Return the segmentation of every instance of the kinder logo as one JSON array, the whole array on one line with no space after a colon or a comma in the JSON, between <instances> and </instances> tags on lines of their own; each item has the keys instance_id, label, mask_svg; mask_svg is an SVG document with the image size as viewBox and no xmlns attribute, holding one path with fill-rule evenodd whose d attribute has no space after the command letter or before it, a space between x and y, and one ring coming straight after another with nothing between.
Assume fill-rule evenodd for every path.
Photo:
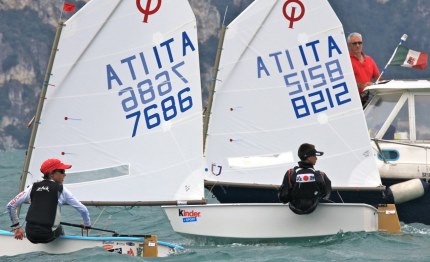
<instances>
[{"instance_id":1,"label":"kinder logo","mask_svg":"<svg viewBox=\"0 0 430 262\"><path fill-rule=\"evenodd\" d=\"M178 212L179 210L179 216L195 217L200 217L200 212L194 211L195 210L188 211L179 209Z\"/></svg>"},{"instance_id":2,"label":"kinder logo","mask_svg":"<svg viewBox=\"0 0 430 262\"><path fill-rule=\"evenodd\" d=\"M197 221L197 217L200 217L200 212L195 211L193 210L189 211L178 209L179 215L181 217L182 217L183 222L195 222Z\"/></svg>"}]
</instances>

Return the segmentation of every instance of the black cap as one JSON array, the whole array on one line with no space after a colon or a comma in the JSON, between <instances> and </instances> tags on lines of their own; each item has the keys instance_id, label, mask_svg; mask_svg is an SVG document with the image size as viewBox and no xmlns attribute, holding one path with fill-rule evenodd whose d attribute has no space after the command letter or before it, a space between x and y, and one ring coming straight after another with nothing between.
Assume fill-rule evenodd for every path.
<instances>
[{"instance_id":1,"label":"black cap","mask_svg":"<svg viewBox=\"0 0 430 262\"><path fill-rule=\"evenodd\" d=\"M311 156L320 156L324 154L323 152L319 151L316 150L314 145L306 143L305 143L301 145L298 150L298 155L299 157L302 161Z\"/></svg>"}]
</instances>

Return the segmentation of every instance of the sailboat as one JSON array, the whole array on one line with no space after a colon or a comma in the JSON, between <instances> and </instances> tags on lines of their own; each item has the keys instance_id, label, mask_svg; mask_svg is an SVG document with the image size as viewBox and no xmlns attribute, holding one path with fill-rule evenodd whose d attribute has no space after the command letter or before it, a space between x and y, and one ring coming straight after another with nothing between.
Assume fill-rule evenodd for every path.
<instances>
[{"instance_id":1,"label":"sailboat","mask_svg":"<svg viewBox=\"0 0 430 262\"><path fill-rule=\"evenodd\" d=\"M420 167L416 165L417 157L413 160L402 158L410 164L405 165L396 160L384 164L377 147L370 139L377 133L368 134L367 123L372 116L380 116L381 112L388 117L385 111L375 111L373 105L366 109L366 117L357 103L355 86L341 23L332 10L324 13L320 4L309 4L305 1L269 1L262 3L256 1L229 25L224 36L220 61L217 71L213 105L209 115L205 152L208 171L205 176L205 185L221 203L278 203L277 189L286 170L294 166L298 159L296 152L301 143L308 141L327 153L318 160L318 168L326 172L333 182L334 193L329 200L338 203L365 203L375 206L382 203L398 203L400 220L406 223L418 223L430 224L430 216L425 215L425 210L430 201L430 194L425 194L428 189L428 169L426 151L421 148L408 146L409 150L419 151ZM399 104L389 117L394 117L407 97L406 93L400 98L399 88L384 88L384 85L373 85L371 90L381 90L391 107L394 97L399 98ZM394 171L404 173L406 168L413 173L415 180L392 187L400 181ZM378 123L372 122L368 125L377 124L384 127L376 138L380 139L390 123L381 117ZM390 201L391 190L398 195L405 195L409 201ZM392 153L397 147L378 142ZM420 87L422 83L408 84L414 90L413 85ZM406 134L404 129L398 136ZM414 145L420 145L412 139ZM391 87L396 84L386 84Z\"/></svg>"},{"instance_id":2,"label":"sailboat","mask_svg":"<svg viewBox=\"0 0 430 262\"><path fill-rule=\"evenodd\" d=\"M73 165L64 182L67 187L84 205L103 206L134 206L185 203L204 203L202 140L194 137L201 137L202 132L200 75L196 19L187 0L148 1L147 6L140 1L102 0L92 0L65 22L59 25L33 125L32 134L24 165L20 190L41 179L40 164L48 158L58 158ZM113 252L135 255L164 256L184 248L152 238L130 237L64 236L49 244L32 245L28 240L17 241L9 231L0 231L0 255L14 255L37 251L52 253L65 253L96 246L100 246Z\"/></svg>"},{"instance_id":3,"label":"sailboat","mask_svg":"<svg viewBox=\"0 0 430 262\"><path fill-rule=\"evenodd\" d=\"M245 240L276 239L330 235L340 232L375 231L380 229L378 223L383 221L375 207L359 202L354 204L336 203L320 204L315 212L301 216L295 214L285 205L278 203L277 190L286 171L294 166L299 158L295 154L301 143L310 143L326 153L318 159L317 168L326 172L336 190L367 190L377 192L383 191L377 167L373 158L370 140L351 65L342 25L327 1L321 0L280 1L276 0L256 0L249 7L227 26L226 33L219 38L223 40L213 96L213 101L209 101L206 117L205 159L206 163L205 186L212 191L222 204L169 206L163 207L174 230L187 236ZM265 202L265 191L269 193L274 203ZM391 207L386 213L397 216L395 209Z\"/></svg>"}]
</instances>

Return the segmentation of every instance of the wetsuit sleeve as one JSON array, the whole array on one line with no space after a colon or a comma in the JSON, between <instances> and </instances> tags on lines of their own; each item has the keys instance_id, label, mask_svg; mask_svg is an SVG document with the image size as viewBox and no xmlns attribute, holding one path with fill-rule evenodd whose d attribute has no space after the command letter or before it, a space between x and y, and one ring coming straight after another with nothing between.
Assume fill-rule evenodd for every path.
<instances>
[{"instance_id":1,"label":"wetsuit sleeve","mask_svg":"<svg viewBox=\"0 0 430 262\"><path fill-rule=\"evenodd\" d=\"M30 195L32 187L33 186L29 186L28 188L21 192L16 196L7 204L6 208L12 223L12 229L20 228L21 226L19 223L19 218L17 214L17 209L21 204L26 203L30 203Z\"/></svg>"},{"instance_id":2,"label":"wetsuit sleeve","mask_svg":"<svg viewBox=\"0 0 430 262\"><path fill-rule=\"evenodd\" d=\"M65 203L75 208L81 215L83 219L85 227L86 226L91 226L91 222L89 212L86 206L85 206L79 201L75 198L67 188L63 187L63 191L61 195L59 200L61 205Z\"/></svg>"},{"instance_id":3,"label":"wetsuit sleeve","mask_svg":"<svg viewBox=\"0 0 430 262\"><path fill-rule=\"evenodd\" d=\"M325 199L329 199L332 189L331 185L331 181L328 177L324 172L321 172L322 177L324 181L324 189L325 193L324 197Z\"/></svg>"},{"instance_id":4,"label":"wetsuit sleeve","mask_svg":"<svg viewBox=\"0 0 430 262\"><path fill-rule=\"evenodd\" d=\"M281 185L278 192L278 197L280 201L281 202L285 204L289 202L290 201L290 197L291 185L290 178L292 171L292 169L289 169L285 174Z\"/></svg>"}]
</instances>

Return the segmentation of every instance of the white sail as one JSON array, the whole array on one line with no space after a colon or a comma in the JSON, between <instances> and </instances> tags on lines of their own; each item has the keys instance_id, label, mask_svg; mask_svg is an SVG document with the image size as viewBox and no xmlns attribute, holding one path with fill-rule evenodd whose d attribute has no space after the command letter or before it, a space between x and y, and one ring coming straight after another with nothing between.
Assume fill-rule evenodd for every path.
<instances>
[{"instance_id":1,"label":"white sail","mask_svg":"<svg viewBox=\"0 0 430 262\"><path fill-rule=\"evenodd\" d=\"M201 91L196 19L187 0L172 0L154 1L148 6L141 1L92 0L66 22L60 40L42 112L26 181L27 185L41 179L40 164L48 158L60 158L63 162L74 165L68 172L65 182L80 201L122 202L186 200L201 200L203 196L203 177Z\"/></svg>"},{"instance_id":2,"label":"white sail","mask_svg":"<svg viewBox=\"0 0 430 262\"><path fill-rule=\"evenodd\" d=\"M318 150L326 152L318 160L316 168L325 171L332 181L333 187L375 187L382 184L373 158L365 120L352 69L343 29L341 23L327 1L323 0L280 1L272 0L260 0L253 3L227 27L221 57L207 137L205 154L207 162L207 171L205 177L208 183L234 183L258 185L279 185L287 169L293 167L298 160L297 149L303 142L314 144Z\"/></svg>"}]
</instances>

